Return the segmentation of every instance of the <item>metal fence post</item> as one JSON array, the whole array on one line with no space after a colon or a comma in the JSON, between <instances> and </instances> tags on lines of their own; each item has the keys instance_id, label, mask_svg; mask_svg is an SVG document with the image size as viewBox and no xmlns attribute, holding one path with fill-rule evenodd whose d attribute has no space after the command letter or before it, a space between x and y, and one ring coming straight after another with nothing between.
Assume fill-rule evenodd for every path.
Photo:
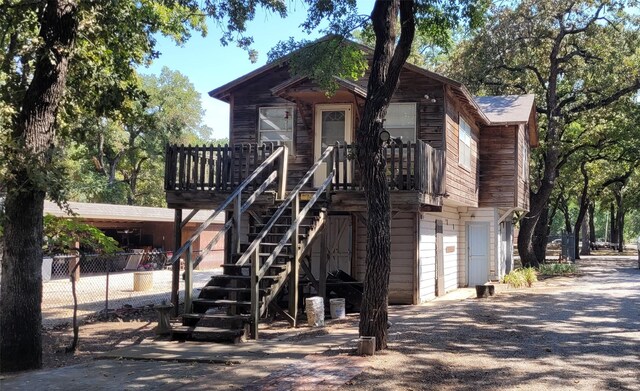
<instances>
[{"instance_id":1,"label":"metal fence post","mask_svg":"<svg viewBox=\"0 0 640 391\"><path fill-rule=\"evenodd\" d=\"M110 256L107 260L106 280L105 299L105 314L107 314L109 309L109 283L110 271L112 264Z\"/></svg>"}]
</instances>

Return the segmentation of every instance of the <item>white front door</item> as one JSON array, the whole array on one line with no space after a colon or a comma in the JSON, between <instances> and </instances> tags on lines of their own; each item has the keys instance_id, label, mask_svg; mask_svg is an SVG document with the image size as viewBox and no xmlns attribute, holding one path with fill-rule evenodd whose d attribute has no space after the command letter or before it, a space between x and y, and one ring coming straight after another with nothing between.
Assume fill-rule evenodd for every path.
<instances>
[{"instance_id":1,"label":"white front door","mask_svg":"<svg viewBox=\"0 0 640 391\"><path fill-rule=\"evenodd\" d=\"M489 242L489 224L481 223L471 223L467 225L467 238L468 260L468 286L485 284L488 280Z\"/></svg>"},{"instance_id":2,"label":"white front door","mask_svg":"<svg viewBox=\"0 0 640 391\"><path fill-rule=\"evenodd\" d=\"M316 106L315 115L315 127L314 160L317 161L328 146L334 145L337 141L342 145L351 143L352 127L352 114L351 105L347 104L325 104ZM326 165L324 162L318 169L314 177L314 186L319 187L326 178ZM342 149L339 158L340 161L344 161L346 157Z\"/></svg>"}]
</instances>

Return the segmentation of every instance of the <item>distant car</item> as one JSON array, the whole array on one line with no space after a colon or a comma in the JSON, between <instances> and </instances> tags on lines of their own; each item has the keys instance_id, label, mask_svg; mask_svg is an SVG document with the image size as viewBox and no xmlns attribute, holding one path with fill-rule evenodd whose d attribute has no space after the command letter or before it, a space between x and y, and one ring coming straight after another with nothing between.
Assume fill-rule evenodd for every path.
<instances>
[{"instance_id":1,"label":"distant car","mask_svg":"<svg viewBox=\"0 0 640 391\"><path fill-rule=\"evenodd\" d=\"M558 239L560 238L556 239L555 239L548 243L548 247L551 248L560 248L562 244L562 239Z\"/></svg>"}]
</instances>

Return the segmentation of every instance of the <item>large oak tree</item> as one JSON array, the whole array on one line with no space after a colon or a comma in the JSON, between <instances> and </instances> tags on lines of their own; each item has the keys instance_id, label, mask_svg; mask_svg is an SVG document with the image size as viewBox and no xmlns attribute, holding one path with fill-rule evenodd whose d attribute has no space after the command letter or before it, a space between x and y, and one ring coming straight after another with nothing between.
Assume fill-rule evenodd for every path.
<instances>
[{"instance_id":1,"label":"large oak tree","mask_svg":"<svg viewBox=\"0 0 640 391\"><path fill-rule=\"evenodd\" d=\"M477 93L510 94L536 93L536 111L540 115L541 135L541 148L536 152L530 197L530 211L522 218L518 240L518 250L524 265L536 265L543 260L548 228L549 201L562 169L572 154L601 142L588 128L581 134L571 134L569 125L582 115L611 104L623 97L636 93L640 87L640 36L637 29L638 18L624 8L632 5L633 1L615 0L580 1L568 0L524 0L514 5L509 4L493 7L488 22L477 35L464 42L448 67L451 76L467 83Z\"/></svg>"},{"instance_id":2,"label":"large oak tree","mask_svg":"<svg viewBox=\"0 0 640 391\"><path fill-rule=\"evenodd\" d=\"M117 107L129 91L126 81L133 75L133 66L151 60L155 55L153 34L160 33L174 37L177 42L183 42L193 30L204 31L203 17L210 16L223 28L221 43L234 42L250 49L251 37L246 35L247 22L254 18L258 7L286 16L286 3L272 0L247 0L236 2L209 0L99 2L74 0L10 0L0 6L0 45L3 49L0 79L8 88L3 88L0 104L4 158L0 171L6 184L5 218L3 223L6 242L2 264L2 290L0 300L0 370L7 371L37 368L41 365L40 308L41 299L42 221L43 202L47 193L60 201L64 200L64 177L54 158L60 139L57 129L61 122L72 117L77 105L94 109L98 112L111 105ZM357 134L359 147L358 160L364 169L370 215L368 227L368 259L361 327L361 334L377 336L377 349L386 347L388 279L390 270L389 221L389 194L384 182L384 162L378 142L378 133L402 66L409 55L416 25L435 34L449 30L460 16L474 14L479 10L473 1L430 1L375 1L370 20L376 35L371 77L364 113ZM354 27L355 0L305 1L309 6L308 18L303 28L314 29L325 19L331 31L346 36ZM65 86L75 93L65 95ZM78 97L85 97L83 103L75 103Z\"/></svg>"}]
</instances>

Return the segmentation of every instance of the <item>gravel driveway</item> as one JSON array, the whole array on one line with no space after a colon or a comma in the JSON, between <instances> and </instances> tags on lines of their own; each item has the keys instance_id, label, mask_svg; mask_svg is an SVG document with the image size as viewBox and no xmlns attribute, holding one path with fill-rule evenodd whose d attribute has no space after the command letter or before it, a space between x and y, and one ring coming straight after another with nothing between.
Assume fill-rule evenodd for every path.
<instances>
[{"instance_id":1,"label":"gravel driveway","mask_svg":"<svg viewBox=\"0 0 640 391\"><path fill-rule=\"evenodd\" d=\"M345 385L344 390L463 390L498 389L555 390L559 389L592 390L614 389L621 390L640 390L640 273L636 257L610 259L591 257L578 262L584 276L576 278L554 278L539 282L534 287L503 292L488 300L469 299L452 303L436 303L393 310L390 349L372 359L372 367Z\"/></svg>"}]
</instances>

